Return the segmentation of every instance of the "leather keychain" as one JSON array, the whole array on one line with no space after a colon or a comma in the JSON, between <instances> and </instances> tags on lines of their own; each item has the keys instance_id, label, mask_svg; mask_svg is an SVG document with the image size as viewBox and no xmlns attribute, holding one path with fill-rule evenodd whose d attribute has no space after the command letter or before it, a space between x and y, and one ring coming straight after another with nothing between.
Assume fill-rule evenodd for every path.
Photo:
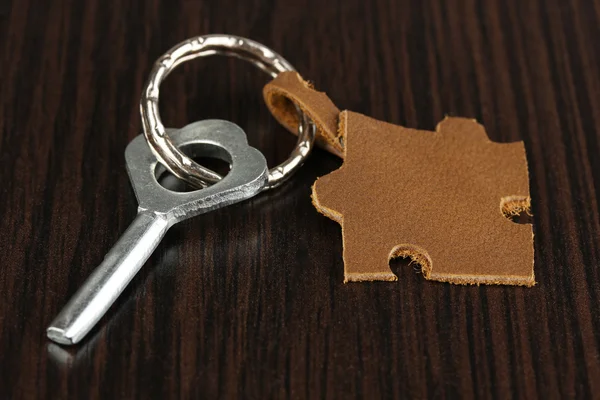
<instances>
[{"instance_id":1,"label":"leather keychain","mask_svg":"<svg viewBox=\"0 0 600 400\"><path fill-rule=\"evenodd\" d=\"M435 132L411 129L379 121L352 111L340 111L324 93L315 90L295 72L283 72L263 88L264 99L275 118L291 132L296 132L298 127L297 107L311 118L317 129L316 144L344 160L342 167L316 181L312 189L313 203L319 212L342 225L345 281L397 280L389 267L389 259L396 257L407 257L419 264L426 279L463 284L503 284L531 286L535 285L533 265L534 256L532 224L516 224L510 218L521 213L530 214L529 181L524 142L498 143L490 141L483 127L472 119L448 117L438 124Z\"/></svg>"},{"instance_id":2,"label":"leather keychain","mask_svg":"<svg viewBox=\"0 0 600 400\"><path fill-rule=\"evenodd\" d=\"M140 110L144 132L130 143L126 151L128 173L139 202L138 215L106 257L47 328L47 336L58 344L71 345L81 341L112 305L150 256L170 227L181 221L249 198L280 185L300 167L312 149L317 130L316 143L346 161L341 168L318 180L313 187L313 203L320 212L343 225L345 281L396 280L389 267L389 259L396 256L409 257L420 265L426 278L457 283L496 283L534 285L531 226L514 224L505 217L529 209L528 175L523 143L501 144L491 142L480 125L469 119L448 118L439 124L436 133L405 128L386 123L349 111L340 112L326 95L312 89L281 56L257 42L231 35L208 35L193 38L176 45L155 62L140 101ZM158 105L160 84L175 67L188 60L215 54L226 54L246 59L275 78L264 89L265 102L276 118L298 136L298 143L285 162L269 170L265 159L259 151L249 146L243 130L231 122L216 120L198 121L180 129L166 129L161 122ZM181 151L193 145L204 155L212 155L230 164L230 170L224 177L194 161ZM156 173L165 169L201 190L181 194L160 185Z\"/></svg>"}]
</instances>

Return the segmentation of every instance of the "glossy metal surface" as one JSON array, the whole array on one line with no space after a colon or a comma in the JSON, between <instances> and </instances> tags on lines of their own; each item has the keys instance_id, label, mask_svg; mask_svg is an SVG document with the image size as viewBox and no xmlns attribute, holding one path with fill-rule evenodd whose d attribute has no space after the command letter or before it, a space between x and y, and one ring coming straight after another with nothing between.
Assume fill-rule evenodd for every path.
<instances>
[{"instance_id":1,"label":"glossy metal surface","mask_svg":"<svg viewBox=\"0 0 600 400\"><path fill-rule=\"evenodd\" d=\"M249 146L244 132L236 125L230 122L218 120L207 120L191 124L177 131L171 131L174 145L181 147L193 145L201 150L199 155L217 157L229 162L231 169L225 177L213 185L201 190L190 192L173 192L161 186L156 177L157 161L142 135L135 138L126 148L126 159L130 179L139 203L137 217L101 263L71 299L47 329L47 336L57 343L70 345L79 342L103 316L151 255L169 228L178 222L249 198L262 191L268 182L268 172L266 160L259 151Z\"/></svg>"},{"instance_id":2,"label":"glossy metal surface","mask_svg":"<svg viewBox=\"0 0 600 400\"><path fill-rule=\"evenodd\" d=\"M143 92L140 104L140 109L145 136L157 159L169 169L174 175L196 187L201 188L218 181L221 177L216 173L196 163L177 148L165 130L159 114L159 88L161 83L175 67L186 61L196 58L218 54L236 57L250 62L273 77L284 71L291 71L295 70L285 59L265 46L252 40L230 35L208 35L193 38L176 45L156 61ZM300 121L298 129L298 142L287 160L269 171L268 183L264 190L276 187L290 177L302 164L312 149L314 138L314 126L299 109Z\"/></svg>"}]
</instances>

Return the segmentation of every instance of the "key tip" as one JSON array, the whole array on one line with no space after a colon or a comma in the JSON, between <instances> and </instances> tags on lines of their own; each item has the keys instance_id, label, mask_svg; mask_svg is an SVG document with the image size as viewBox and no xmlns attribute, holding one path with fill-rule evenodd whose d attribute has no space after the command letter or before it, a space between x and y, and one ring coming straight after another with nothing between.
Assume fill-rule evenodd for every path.
<instances>
[{"instance_id":1,"label":"key tip","mask_svg":"<svg viewBox=\"0 0 600 400\"><path fill-rule=\"evenodd\" d=\"M48 338L53 341L60 344L67 345L71 345L75 344L72 338L67 336L65 330L63 329L51 326L47 328L46 333Z\"/></svg>"}]
</instances>

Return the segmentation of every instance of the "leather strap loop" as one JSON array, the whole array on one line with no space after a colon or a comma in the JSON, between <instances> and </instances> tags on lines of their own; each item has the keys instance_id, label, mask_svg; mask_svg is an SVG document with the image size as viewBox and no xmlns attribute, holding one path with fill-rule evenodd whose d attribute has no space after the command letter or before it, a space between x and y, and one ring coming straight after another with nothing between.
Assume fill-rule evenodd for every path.
<instances>
[{"instance_id":1,"label":"leather strap loop","mask_svg":"<svg viewBox=\"0 0 600 400\"><path fill-rule=\"evenodd\" d=\"M274 117L289 131L296 134L299 121L296 106L311 118L317 129L316 144L342 159L344 156L343 145L341 141L341 135L338 129L338 122L340 111L324 92L318 92L295 71L281 73L264 87L263 92L265 103Z\"/></svg>"}]
</instances>

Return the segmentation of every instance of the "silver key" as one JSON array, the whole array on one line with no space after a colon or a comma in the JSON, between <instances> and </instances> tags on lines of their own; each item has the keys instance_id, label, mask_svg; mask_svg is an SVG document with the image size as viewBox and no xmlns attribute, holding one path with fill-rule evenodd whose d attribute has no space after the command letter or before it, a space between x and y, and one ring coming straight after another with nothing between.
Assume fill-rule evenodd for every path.
<instances>
[{"instance_id":1,"label":"silver key","mask_svg":"<svg viewBox=\"0 0 600 400\"><path fill-rule=\"evenodd\" d=\"M155 176L157 161L142 135L135 138L128 146L125 153L129 177L139 203L138 214L130 226L83 285L75 294L47 329L47 337L60 344L71 345L79 342L103 316L154 251L169 228L180 221L250 198L257 194L267 185L268 171L266 160L259 151L249 146L244 131L232 122L218 120L206 120L191 124L171 133L173 141L179 148L191 145L201 145L202 155L223 159L231 164L231 170L221 181L204 189L186 193L169 191L159 184Z\"/></svg>"}]
</instances>

